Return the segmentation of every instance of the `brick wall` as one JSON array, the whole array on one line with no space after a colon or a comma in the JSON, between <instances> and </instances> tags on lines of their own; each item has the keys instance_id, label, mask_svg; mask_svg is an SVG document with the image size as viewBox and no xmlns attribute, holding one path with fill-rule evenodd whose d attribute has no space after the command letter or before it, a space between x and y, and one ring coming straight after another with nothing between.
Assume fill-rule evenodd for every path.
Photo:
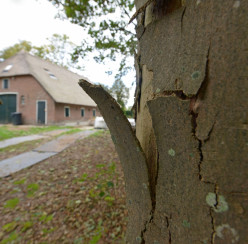
<instances>
[{"instance_id":1,"label":"brick wall","mask_svg":"<svg viewBox=\"0 0 248 244\"><path fill-rule=\"evenodd\" d=\"M36 108L38 100L46 101L47 109L46 114L48 123L54 123L54 115L55 107L53 99L50 96L41 86L36 80L35 78L29 75L24 75L22 76L12 77L6 78L0 78L0 94L17 93L17 112L22 113L22 120L23 124L36 124L37 122ZM3 89L2 83L4 79L9 79L9 85L8 89Z\"/></svg>"},{"instance_id":2,"label":"brick wall","mask_svg":"<svg viewBox=\"0 0 248 244\"><path fill-rule=\"evenodd\" d=\"M88 121L93 119L93 110L97 111L96 112L96 116L100 116L100 113L97 108L80 105L64 104L60 103L56 103L55 106L55 122L59 122L78 121ZM65 107L69 108L69 117L66 117L65 114ZM81 110L84 109L84 115L82 118L81 114Z\"/></svg>"},{"instance_id":3,"label":"brick wall","mask_svg":"<svg viewBox=\"0 0 248 244\"><path fill-rule=\"evenodd\" d=\"M21 76L5 78L0 78L0 94L6 94L15 93L17 96L17 112L20 112L22 115L22 124L37 124L37 101L46 101L46 120L47 124L61 123L65 122L76 121L86 121L94 119L93 114L93 109L97 110L96 111L96 116L101 116L97 108L80 105L64 104L59 103L55 103L49 94L48 94L34 77L30 75L25 75ZM9 82L9 86L7 89L3 89L3 80L8 78ZM69 117L65 117L64 107L70 107L70 113ZM81 109L84 109L84 117L81 116Z\"/></svg>"}]
</instances>

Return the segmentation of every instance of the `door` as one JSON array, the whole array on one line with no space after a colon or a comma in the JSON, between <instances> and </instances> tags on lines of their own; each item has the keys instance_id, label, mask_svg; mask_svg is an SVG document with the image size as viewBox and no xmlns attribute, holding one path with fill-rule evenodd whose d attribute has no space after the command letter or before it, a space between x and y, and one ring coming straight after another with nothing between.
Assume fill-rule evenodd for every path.
<instances>
[{"instance_id":1,"label":"door","mask_svg":"<svg viewBox=\"0 0 248 244\"><path fill-rule=\"evenodd\" d=\"M45 124L46 120L46 101L38 101L37 104L37 123L41 124Z\"/></svg>"},{"instance_id":2,"label":"door","mask_svg":"<svg viewBox=\"0 0 248 244\"><path fill-rule=\"evenodd\" d=\"M16 94L7 94L5 95L0 95L0 123L4 124L9 123L11 123L12 120L11 115L14 112L16 112Z\"/></svg>"}]
</instances>

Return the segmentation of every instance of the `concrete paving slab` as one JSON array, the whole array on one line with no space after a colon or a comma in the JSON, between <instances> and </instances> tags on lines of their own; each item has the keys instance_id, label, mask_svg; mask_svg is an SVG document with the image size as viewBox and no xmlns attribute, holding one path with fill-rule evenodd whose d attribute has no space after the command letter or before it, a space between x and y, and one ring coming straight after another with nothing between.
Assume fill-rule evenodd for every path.
<instances>
[{"instance_id":1,"label":"concrete paving slab","mask_svg":"<svg viewBox=\"0 0 248 244\"><path fill-rule=\"evenodd\" d=\"M51 131L45 132L44 132L40 135L49 136L56 136L62 133L71 130L69 129L60 129Z\"/></svg>"},{"instance_id":2,"label":"concrete paving slab","mask_svg":"<svg viewBox=\"0 0 248 244\"><path fill-rule=\"evenodd\" d=\"M7 159L2 161L0 161L0 177L4 177L16 172L20 170L28 167L44 160L56 154L57 153L47 152L43 153L30 151L32 152L27 152L19 155L12 158Z\"/></svg>"},{"instance_id":3,"label":"concrete paving slab","mask_svg":"<svg viewBox=\"0 0 248 244\"><path fill-rule=\"evenodd\" d=\"M44 135L29 135L31 136L27 136L17 137L1 141L0 142L0 148L3 148L14 145L28 141L36 140L41 139L47 137Z\"/></svg>"},{"instance_id":4,"label":"concrete paving slab","mask_svg":"<svg viewBox=\"0 0 248 244\"><path fill-rule=\"evenodd\" d=\"M66 134L59 137L58 138L43 145L30 152L27 152L11 158L1 161L0 162L0 177L4 177L35 164L40 162L50 157L55 155L63 150L68 147L78 139L82 139L96 132L96 130L87 130L74 134Z\"/></svg>"},{"instance_id":5,"label":"concrete paving slab","mask_svg":"<svg viewBox=\"0 0 248 244\"><path fill-rule=\"evenodd\" d=\"M66 148L68 147L78 139L86 137L95 132L95 130L84 130L86 131L79 132L79 133L63 135L45 144L38 147L39 148L34 149L34 151L41 152L54 152L58 153L62 151Z\"/></svg>"}]
</instances>

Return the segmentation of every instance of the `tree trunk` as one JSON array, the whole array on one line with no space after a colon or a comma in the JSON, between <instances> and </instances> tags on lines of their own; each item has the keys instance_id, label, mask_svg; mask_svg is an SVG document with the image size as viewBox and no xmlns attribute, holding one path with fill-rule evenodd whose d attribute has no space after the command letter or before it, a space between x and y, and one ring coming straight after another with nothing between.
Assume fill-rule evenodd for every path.
<instances>
[{"instance_id":1,"label":"tree trunk","mask_svg":"<svg viewBox=\"0 0 248 244\"><path fill-rule=\"evenodd\" d=\"M167 1L157 0L141 11L138 17L138 24L137 33L139 40L137 60L138 87L137 91L137 136L146 155L152 185L153 199L153 216L144 233L144 243L248 243L247 227L248 223L248 183L247 140L248 118L247 113L248 101L247 97L248 57L247 41L248 7L248 1L218 1L214 0L204 1L199 0L185 1ZM136 8L141 10L146 1L142 0L136 0Z\"/></svg>"},{"instance_id":2,"label":"tree trunk","mask_svg":"<svg viewBox=\"0 0 248 244\"><path fill-rule=\"evenodd\" d=\"M248 33L247 29L248 19L248 0L229 0L225 1L211 0L153 0L147 7L146 0L136 0L138 22L137 33L139 42L136 60L137 79L136 102L136 135L139 141L137 142L123 117L114 113L118 106L111 109L111 99L93 91L87 85L80 83L95 100L100 99L97 103L108 124L123 165L127 187L127 198L130 222L127 235L127 242L155 244L170 243L181 244L204 243L248 243L247 227L248 223L248 167L247 156L248 142L247 89ZM118 127L116 120L123 121L122 127ZM145 190L148 184L150 194Z\"/></svg>"}]
</instances>

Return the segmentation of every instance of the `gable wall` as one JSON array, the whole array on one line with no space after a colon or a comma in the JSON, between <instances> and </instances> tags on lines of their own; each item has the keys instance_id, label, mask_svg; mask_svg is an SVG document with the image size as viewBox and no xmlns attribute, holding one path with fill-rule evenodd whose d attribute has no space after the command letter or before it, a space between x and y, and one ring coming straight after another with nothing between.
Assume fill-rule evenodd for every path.
<instances>
[{"instance_id":1,"label":"gable wall","mask_svg":"<svg viewBox=\"0 0 248 244\"><path fill-rule=\"evenodd\" d=\"M9 77L9 89L3 89L2 83L4 78L0 78L0 94L12 93L17 93L17 112L22 113L22 124L37 124L37 119L36 108L37 100L45 100L47 104L47 123L54 123L55 106L53 100L38 82L35 78L29 75L23 75L25 76ZM21 104L21 96L24 96L25 104Z\"/></svg>"}]
</instances>

